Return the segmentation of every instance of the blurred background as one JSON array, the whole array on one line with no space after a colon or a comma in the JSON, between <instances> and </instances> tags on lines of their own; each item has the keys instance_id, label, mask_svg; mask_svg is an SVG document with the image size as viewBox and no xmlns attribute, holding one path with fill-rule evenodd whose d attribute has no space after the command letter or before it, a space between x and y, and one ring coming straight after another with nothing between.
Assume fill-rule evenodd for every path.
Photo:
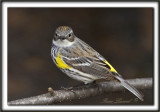
<instances>
[{"instance_id":1,"label":"blurred background","mask_svg":"<svg viewBox=\"0 0 160 112\"><path fill-rule=\"evenodd\" d=\"M8 11L8 101L14 100L18 99L37 95L42 94L47 92L48 87L52 87L54 89L59 89L62 87L70 87L81 83L70 78L64 74L57 68L53 62L50 54L52 37L53 33L58 26L65 25L72 27L75 35L90 45L109 61L118 72L126 79L153 77L153 49L152 51L153 43L153 8L9 8ZM57 105L116 105L123 104L128 105L132 104L137 105L152 105L153 101L152 90L148 89L149 90L141 90L144 94L144 102L137 100L135 96L126 90L121 92L105 93L101 95L83 99L60 103ZM131 101L128 103L123 102L115 103L119 99L123 101Z\"/></svg>"}]
</instances>

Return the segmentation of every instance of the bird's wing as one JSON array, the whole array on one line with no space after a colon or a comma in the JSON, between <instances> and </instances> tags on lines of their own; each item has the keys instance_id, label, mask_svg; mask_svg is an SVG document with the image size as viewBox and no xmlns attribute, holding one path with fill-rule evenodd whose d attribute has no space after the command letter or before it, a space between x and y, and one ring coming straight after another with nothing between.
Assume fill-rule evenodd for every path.
<instances>
[{"instance_id":1,"label":"bird's wing","mask_svg":"<svg viewBox=\"0 0 160 112\"><path fill-rule=\"evenodd\" d=\"M66 52L64 56L63 54L61 57L64 62L69 66L70 66L75 69L79 71L87 74L92 74L90 75L95 76L95 79L100 79L105 78L106 80L110 80L114 78L110 72L111 66L106 63L104 62L106 61L101 60L97 55L91 56L93 57L87 56L74 56L74 58L72 54L72 56L68 55L68 57Z\"/></svg>"},{"instance_id":2,"label":"bird's wing","mask_svg":"<svg viewBox=\"0 0 160 112\"><path fill-rule=\"evenodd\" d=\"M81 72L93 75L94 76L98 78L96 79L101 78L106 78L108 73L109 73L108 69L103 65L103 63L93 61L93 60L88 57L82 57L71 60L67 59L68 58L63 57L63 61L68 65L74 68L75 69L79 70Z\"/></svg>"}]
</instances>

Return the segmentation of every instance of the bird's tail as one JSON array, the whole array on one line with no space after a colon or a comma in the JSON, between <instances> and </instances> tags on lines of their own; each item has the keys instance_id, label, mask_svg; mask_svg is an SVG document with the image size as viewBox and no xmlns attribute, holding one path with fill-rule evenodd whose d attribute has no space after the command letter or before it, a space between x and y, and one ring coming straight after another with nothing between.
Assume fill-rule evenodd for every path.
<instances>
[{"instance_id":1,"label":"bird's tail","mask_svg":"<svg viewBox=\"0 0 160 112\"><path fill-rule=\"evenodd\" d=\"M136 96L142 101L143 101L143 99L144 95L134 87L127 82L127 81L122 78L118 76L116 78L119 80L122 85Z\"/></svg>"}]
</instances>

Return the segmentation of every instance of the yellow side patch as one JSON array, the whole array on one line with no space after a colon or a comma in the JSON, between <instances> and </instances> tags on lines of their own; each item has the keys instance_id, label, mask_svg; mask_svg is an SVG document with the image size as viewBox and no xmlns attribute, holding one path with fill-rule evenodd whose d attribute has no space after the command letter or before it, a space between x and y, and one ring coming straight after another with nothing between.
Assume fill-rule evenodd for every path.
<instances>
[{"instance_id":1,"label":"yellow side patch","mask_svg":"<svg viewBox=\"0 0 160 112\"><path fill-rule=\"evenodd\" d=\"M63 69L67 69L71 68L71 67L65 64L60 57L60 56L59 52L56 59L57 65L58 67Z\"/></svg>"},{"instance_id":2,"label":"yellow side patch","mask_svg":"<svg viewBox=\"0 0 160 112\"><path fill-rule=\"evenodd\" d=\"M117 72L108 61L105 60L104 62L111 68L110 71L110 72L114 72L117 73Z\"/></svg>"}]
</instances>

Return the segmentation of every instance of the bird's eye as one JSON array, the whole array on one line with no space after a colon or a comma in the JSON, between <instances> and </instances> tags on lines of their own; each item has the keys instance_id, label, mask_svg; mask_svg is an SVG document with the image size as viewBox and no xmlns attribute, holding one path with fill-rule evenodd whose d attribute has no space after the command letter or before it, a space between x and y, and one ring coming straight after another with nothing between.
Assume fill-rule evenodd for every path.
<instances>
[{"instance_id":1,"label":"bird's eye","mask_svg":"<svg viewBox=\"0 0 160 112\"><path fill-rule=\"evenodd\" d=\"M71 37L71 33L67 36Z\"/></svg>"},{"instance_id":2,"label":"bird's eye","mask_svg":"<svg viewBox=\"0 0 160 112\"><path fill-rule=\"evenodd\" d=\"M58 37L57 33L55 33L53 37L54 40L56 41Z\"/></svg>"},{"instance_id":3,"label":"bird's eye","mask_svg":"<svg viewBox=\"0 0 160 112\"><path fill-rule=\"evenodd\" d=\"M74 40L74 35L75 34L71 33L69 35L68 33L68 38L67 39L71 42L75 41Z\"/></svg>"}]
</instances>

